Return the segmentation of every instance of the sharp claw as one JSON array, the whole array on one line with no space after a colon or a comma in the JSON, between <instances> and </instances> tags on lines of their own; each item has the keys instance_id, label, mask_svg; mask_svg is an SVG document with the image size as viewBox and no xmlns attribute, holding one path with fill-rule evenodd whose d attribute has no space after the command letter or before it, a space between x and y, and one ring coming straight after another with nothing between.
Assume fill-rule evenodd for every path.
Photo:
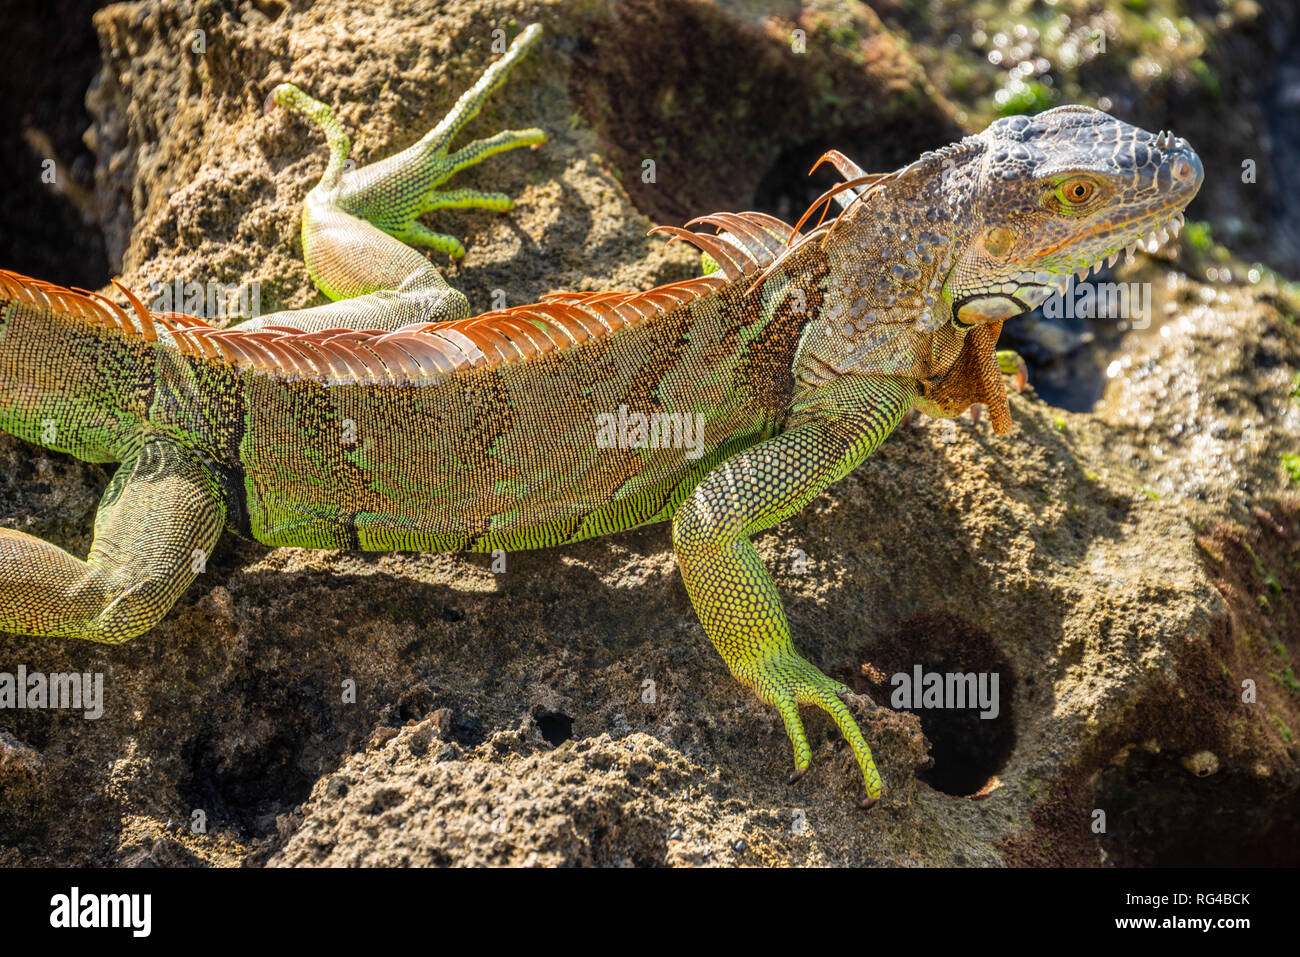
<instances>
[{"instance_id":1,"label":"sharp claw","mask_svg":"<svg viewBox=\"0 0 1300 957\"><path fill-rule=\"evenodd\" d=\"M794 785L806 773L807 769L797 769L790 775L786 781L787 785Z\"/></svg>"},{"instance_id":2,"label":"sharp claw","mask_svg":"<svg viewBox=\"0 0 1300 957\"><path fill-rule=\"evenodd\" d=\"M863 798L859 804L859 807L863 809L869 809L875 805L879 799L868 796Z\"/></svg>"}]
</instances>

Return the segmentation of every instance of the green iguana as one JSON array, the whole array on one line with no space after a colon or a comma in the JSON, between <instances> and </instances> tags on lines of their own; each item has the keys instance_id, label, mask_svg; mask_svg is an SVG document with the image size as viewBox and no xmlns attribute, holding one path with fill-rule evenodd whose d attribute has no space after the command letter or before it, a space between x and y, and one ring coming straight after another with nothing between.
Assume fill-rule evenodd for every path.
<instances>
[{"instance_id":1,"label":"green iguana","mask_svg":"<svg viewBox=\"0 0 1300 957\"><path fill-rule=\"evenodd\" d=\"M318 123L329 142L329 165L304 204L302 242L309 275L334 304L267 315L226 331L177 313L151 313L124 287L125 307L100 295L0 272L0 428L28 441L93 462L122 462L103 495L86 561L18 530L0 529L0 630L121 643L152 628L194 580L224 529L275 546L380 550L515 550L557 545L667 520L686 588L706 632L733 674L779 710L794 749L796 779L812 760L798 707L813 704L832 716L861 766L869 805L883 790L870 750L841 695L849 691L797 653L776 588L749 539L789 517L868 457L911 409L951 417L980 402L999 433L1011 425L995 344L1002 322L1042 303L1073 274L1182 222L1182 210L1200 188L1203 167L1189 145L1167 132L1154 135L1081 105L1005 119L892 173L867 175L837 151L825 156L847 179L810 209L844 207L837 217L808 231L756 212L700 216L717 234L659 227L703 250L716 268L706 275L641 292L574 292L477 316L414 245L462 255L460 242L422 226L418 216L445 207L512 208L504 194L437 189L454 174L495 153L545 141L542 130L505 131L451 152L448 145L541 34L537 25L525 29L438 126L410 148L364 168L347 170L348 140L328 107L285 83L269 99Z\"/></svg>"}]
</instances>

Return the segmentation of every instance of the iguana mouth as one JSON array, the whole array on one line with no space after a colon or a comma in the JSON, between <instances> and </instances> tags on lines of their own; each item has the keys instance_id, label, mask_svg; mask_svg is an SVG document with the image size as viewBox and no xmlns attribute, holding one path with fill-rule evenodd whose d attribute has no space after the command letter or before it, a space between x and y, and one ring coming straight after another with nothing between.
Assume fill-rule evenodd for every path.
<instances>
[{"instance_id":1,"label":"iguana mouth","mask_svg":"<svg viewBox=\"0 0 1300 957\"><path fill-rule=\"evenodd\" d=\"M1148 218L1138 223L1137 237L1082 265L1070 266L1068 257L1060 269L1025 269L1009 272L1005 278L973 290L952 302L953 324L964 330L992 321L1003 321L1031 311L1055 294L1064 295L1073 281L1083 281L1103 268L1116 265L1122 252L1131 264L1138 249L1153 253L1173 236L1177 237L1186 221L1181 207L1170 213ZM1066 238L1037 257L1041 261L1050 260L1071 247L1088 245L1089 237L1102 231ZM976 309L964 309L974 304Z\"/></svg>"},{"instance_id":2,"label":"iguana mouth","mask_svg":"<svg viewBox=\"0 0 1300 957\"><path fill-rule=\"evenodd\" d=\"M1057 272L1042 270L1032 271L1026 270L1015 274L1014 279L1002 284L1001 292L1011 295L1024 286L1044 286L1062 295L1068 288L1071 277L1082 282L1105 267L1113 267L1118 261L1121 251L1125 256L1125 262L1131 264L1138 248L1152 254L1172 237L1178 236L1185 223L1184 212L1180 209L1165 218L1157 221L1152 228L1129 243L1088 265L1079 266L1071 271ZM1067 239L1058 249L1070 244Z\"/></svg>"}]
</instances>

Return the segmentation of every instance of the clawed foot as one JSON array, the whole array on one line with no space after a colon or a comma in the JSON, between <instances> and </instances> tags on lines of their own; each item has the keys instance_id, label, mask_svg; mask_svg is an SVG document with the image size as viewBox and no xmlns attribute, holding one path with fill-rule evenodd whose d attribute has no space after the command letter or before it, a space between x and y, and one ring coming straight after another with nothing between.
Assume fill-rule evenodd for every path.
<instances>
[{"instance_id":1,"label":"clawed foot","mask_svg":"<svg viewBox=\"0 0 1300 957\"><path fill-rule=\"evenodd\" d=\"M883 783L868 745L841 695L853 693L847 686L828 677L810 663L792 652L785 652L765 660L749 675L739 675L754 687L761 697L779 710L794 750L795 768L787 783L794 784L811 766L812 754L798 709L801 704L817 706L829 714L836 723L851 748L863 775L866 795L860 805L870 807L879 799L883 791Z\"/></svg>"},{"instance_id":2,"label":"clawed foot","mask_svg":"<svg viewBox=\"0 0 1300 957\"><path fill-rule=\"evenodd\" d=\"M418 143L388 158L358 169L349 169L350 142L328 106L308 96L291 83L278 85L267 100L301 114L315 122L325 133L330 150L330 161L320 182L309 199L321 200L367 221L407 244L433 248L458 259L465 254L464 246L457 238L428 229L417 220L424 213L443 208L477 208L501 211L513 209L513 200L503 193L461 189L441 191L437 188L457 173L499 152L545 143L547 136L541 129L506 130L450 152L449 143L480 110L488 95L501 85L509 73L541 36L541 27L533 23L518 36L504 56L489 67L471 89L462 95L448 115Z\"/></svg>"}]
</instances>

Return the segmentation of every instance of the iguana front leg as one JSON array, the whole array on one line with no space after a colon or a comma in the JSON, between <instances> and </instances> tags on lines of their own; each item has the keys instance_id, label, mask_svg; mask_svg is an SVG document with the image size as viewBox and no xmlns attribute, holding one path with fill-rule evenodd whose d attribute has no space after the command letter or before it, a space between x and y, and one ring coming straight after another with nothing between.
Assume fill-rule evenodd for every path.
<instances>
[{"instance_id":1,"label":"iguana front leg","mask_svg":"<svg viewBox=\"0 0 1300 957\"><path fill-rule=\"evenodd\" d=\"M863 773L868 806L880 796L883 786L869 748L840 694L850 689L825 675L796 652L777 590L748 536L788 518L862 461L894 428L918 396L915 385L905 380L881 377L843 377L793 413L788 430L719 464L681 505L673 521L673 542L686 588L706 632L734 675L780 712L795 751L795 780L811 765L811 751L798 711L799 704L813 704L830 714L849 743Z\"/></svg>"},{"instance_id":2,"label":"iguana front leg","mask_svg":"<svg viewBox=\"0 0 1300 957\"><path fill-rule=\"evenodd\" d=\"M189 453L161 440L149 442L122 464L106 490L96 516L94 540L86 562L51 544L14 530L0 529L0 630L36 636L78 637L100 642L121 643L150 629L162 618L201 571L222 530L226 514L224 500L210 474Z\"/></svg>"},{"instance_id":3,"label":"iguana front leg","mask_svg":"<svg viewBox=\"0 0 1300 957\"><path fill-rule=\"evenodd\" d=\"M337 304L262 317L240 325L247 330L275 324L310 331L336 328L392 330L409 323L453 320L471 315L468 302L414 246L428 246L459 259L466 251L455 237L433 232L417 220L422 214L442 208L480 208L503 211L513 208L513 201L504 193L438 189L455 174L497 153L546 141L543 130L504 131L452 151L449 143L479 112L488 95L501 86L509 72L542 35L538 24L525 28L502 58L491 65L439 124L414 145L392 156L352 171L347 168L350 142L328 105L314 99L292 84L280 84L267 99L313 120L325 134L331 156L321 180L306 198L302 222L303 256L315 284Z\"/></svg>"}]
</instances>

